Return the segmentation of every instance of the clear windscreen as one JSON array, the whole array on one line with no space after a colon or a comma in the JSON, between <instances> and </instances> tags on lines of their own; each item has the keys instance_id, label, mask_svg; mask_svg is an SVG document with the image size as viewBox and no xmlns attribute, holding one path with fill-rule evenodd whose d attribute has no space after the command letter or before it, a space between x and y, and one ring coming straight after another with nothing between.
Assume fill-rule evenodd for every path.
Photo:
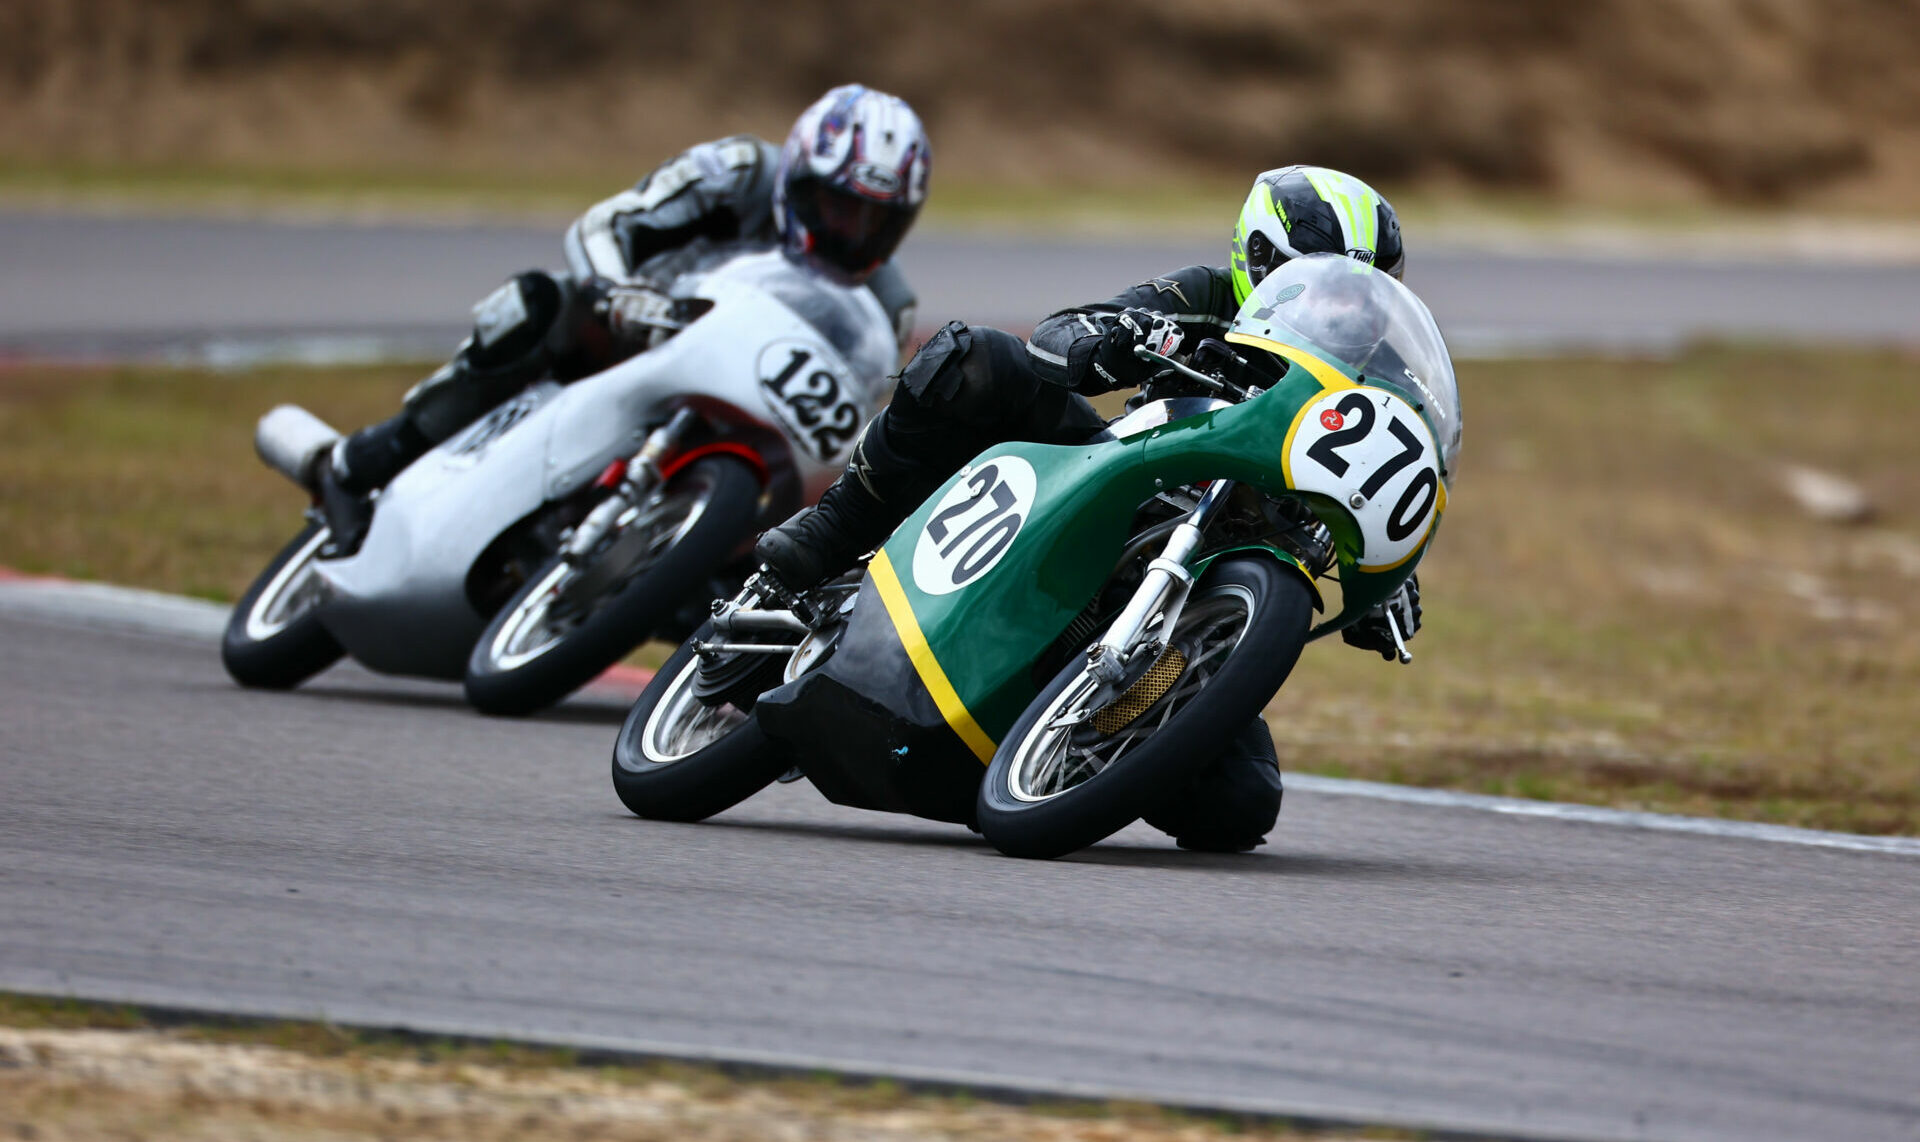
<instances>
[{"instance_id":1,"label":"clear windscreen","mask_svg":"<svg viewBox=\"0 0 1920 1142\"><path fill-rule=\"evenodd\" d=\"M1254 289L1232 322L1228 339L1245 343L1273 342L1342 365L1368 383L1397 390L1423 410L1435 428L1447 478L1450 485L1462 436L1461 411L1453 365L1442 336L1428 308L1415 294L1388 274L1341 254L1315 254L1290 260L1270 272Z\"/></svg>"},{"instance_id":2,"label":"clear windscreen","mask_svg":"<svg viewBox=\"0 0 1920 1142\"><path fill-rule=\"evenodd\" d=\"M671 286L674 297L698 297L722 280L746 283L774 299L820 334L851 365L874 399L882 399L892 389L887 377L895 371L899 349L896 336L884 310L865 287L838 282L810 262L762 244L732 244L717 248Z\"/></svg>"}]
</instances>

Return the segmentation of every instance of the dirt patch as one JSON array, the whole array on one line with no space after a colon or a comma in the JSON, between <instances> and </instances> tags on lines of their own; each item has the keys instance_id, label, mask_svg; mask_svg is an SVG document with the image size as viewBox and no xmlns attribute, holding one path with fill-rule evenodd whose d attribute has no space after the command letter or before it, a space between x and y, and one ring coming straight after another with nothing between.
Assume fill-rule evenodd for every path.
<instances>
[{"instance_id":1,"label":"dirt patch","mask_svg":"<svg viewBox=\"0 0 1920 1142\"><path fill-rule=\"evenodd\" d=\"M985 0L936 8L867 0L803 0L775 6L740 0L477 0L454 14L431 0L15 0L0 11L0 155L9 161L587 173L622 179L690 140L741 128L778 136L800 106L830 84L855 79L907 95L931 124L943 180L1090 186L1232 176L1293 160L1339 165L1397 188L1517 188L1579 201L1618 203L1728 201L1920 208L1920 71L1911 66L1920 6L1878 0L1459 0L1440 6L1377 0Z\"/></svg>"},{"instance_id":2,"label":"dirt patch","mask_svg":"<svg viewBox=\"0 0 1920 1142\"><path fill-rule=\"evenodd\" d=\"M127 1138L233 1140L264 1142L402 1138L492 1142L496 1140L595 1139L672 1142L967 1140L1022 1142L1193 1142L1233 1136L1283 1142L1303 1136L1277 1128L1242 1129L1143 1108L1078 1107L1064 1114L903 1093L892 1086L844 1087L832 1080L747 1082L692 1068L584 1067L423 1060L351 1050L319 1055L258 1045L199 1041L179 1031L0 1029L0 1131L34 1142Z\"/></svg>"}]
</instances>

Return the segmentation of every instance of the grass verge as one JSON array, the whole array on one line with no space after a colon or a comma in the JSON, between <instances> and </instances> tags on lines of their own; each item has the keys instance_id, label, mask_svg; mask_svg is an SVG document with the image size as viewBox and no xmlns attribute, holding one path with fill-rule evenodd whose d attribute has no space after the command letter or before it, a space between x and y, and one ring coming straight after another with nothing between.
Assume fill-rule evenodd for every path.
<instances>
[{"instance_id":1,"label":"grass verge","mask_svg":"<svg viewBox=\"0 0 1920 1142\"><path fill-rule=\"evenodd\" d=\"M1068 1100L1053 1103L994 1101L964 1092L918 1092L891 1081L747 1071L666 1061L616 1059L503 1042L458 1041L310 1022L164 1017L133 1007L0 993L0 1128L21 1139L314 1139L702 1139L1004 1139L1013 1142L1200 1142L1214 1137L1285 1141L1330 1136L1267 1120L1196 1115L1149 1106ZM1356 1137L1407 1137L1386 1130Z\"/></svg>"},{"instance_id":2,"label":"grass verge","mask_svg":"<svg viewBox=\"0 0 1920 1142\"><path fill-rule=\"evenodd\" d=\"M561 227L587 207L632 184L645 168L611 165L603 169L389 168L27 161L0 157L0 207L117 213L447 220L505 219ZM1749 253L1757 249L1830 258L1840 254L1909 261L1920 255L1920 224L1897 208L1802 213L1719 203L1584 204L1541 192L1389 186L1382 186L1408 229L1431 241L1550 248L1560 245ZM1171 174L1149 181L1024 184L970 180L947 173L940 174L920 220L923 227L1052 234L1214 235L1224 245L1251 178Z\"/></svg>"},{"instance_id":3,"label":"grass verge","mask_svg":"<svg viewBox=\"0 0 1920 1142\"><path fill-rule=\"evenodd\" d=\"M1313 646L1268 714L1288 769L1478 791L1879 833L1920 834L1920 493L1913 429L1920 424L1920 359L1905 355L1709 347L1667 361L1580 360L1470 364L1462 383L1469 431L1452 509L1422 574L1429 622L1404 670L1331 641ZM252 458L251 422L271 404L293 400L346 427L388 414L419 368L270 369L230 374L151 368L0 370L0 565L232 600L294 529L303 496ZM1851 527L1809 520L1779 491L1779 467L1792 461L1857 479L1881 506L1871 522Z\"/></svg>"}]
</instances>

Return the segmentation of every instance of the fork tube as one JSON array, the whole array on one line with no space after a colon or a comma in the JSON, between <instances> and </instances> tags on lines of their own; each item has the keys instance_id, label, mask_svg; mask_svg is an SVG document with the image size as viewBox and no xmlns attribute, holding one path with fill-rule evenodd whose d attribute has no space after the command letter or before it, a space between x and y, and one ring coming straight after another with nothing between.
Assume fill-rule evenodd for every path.
<instances>
[{"instance_id":1,"label":"fork tube","mask_svg":"<svg viewBox=\"0 0 1920 1142\"><path fill-rule=\"evenodd\" d=\"M1177 608L1182 605L1194 578L1186 566L1202 542L1204 528L1217 513L1232 485L1232 481L1215 480L1186 519L1172 531L1161 554L1150 563L1139 587L1105 634L1089 653L1090 664L1097 675L1115 674L1114 681L1128 651L1153 615L1172 606L1168 620L1177 619Z\"/></svg>"},{"instance_id":2,"label":"fork tube","mask_svg":"<svg viewBox=\"0 0 1920 1142\"><path fill-rule=\"evenodd\" d=\"M698 416L689 408L682 408L669 421L651 432L639 452L629 461L625 478L609 496L594 507L562 546L560 555L569 562L576 562L586 557L615 524L620 515L658 482L658 462L677 445L679 439L695 422Z\"/></svg>"}]
</instances>

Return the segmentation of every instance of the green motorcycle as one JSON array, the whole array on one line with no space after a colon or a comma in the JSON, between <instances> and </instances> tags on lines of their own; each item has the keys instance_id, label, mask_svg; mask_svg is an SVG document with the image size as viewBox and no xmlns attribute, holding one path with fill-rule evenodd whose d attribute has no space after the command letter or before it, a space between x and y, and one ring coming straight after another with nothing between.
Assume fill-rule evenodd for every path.
<instances>
[{"instance_id":1,"label":"green motorcycle","mask_svg":"<svg viewBox=\"0 0 1920 1142\"><path fill-rule=\"evenodd\" d=\"M757 575L668 660L629 713L616 744L611 774L621 800L641 817L695 821L727 808L776 780L806 778L833 802L970 825L1006 854L1050 858L1090 845L1133 822L1196 775L1279 691L1305 644L1354 622L1399 589L1426 551L1445 508L1462 432L1452 361L1426 305L1393 278L1347 257L1319 255L1289 261L1262 280L1221 341L1204 341L1187 362L1138 349L1164 368L1102 438L1077 447L1014 442L987 449L907 519L861 570L799 595ZM1338 606L1329 617L1324 585L1337 587Z\"/></svg>"}]
</instances>

